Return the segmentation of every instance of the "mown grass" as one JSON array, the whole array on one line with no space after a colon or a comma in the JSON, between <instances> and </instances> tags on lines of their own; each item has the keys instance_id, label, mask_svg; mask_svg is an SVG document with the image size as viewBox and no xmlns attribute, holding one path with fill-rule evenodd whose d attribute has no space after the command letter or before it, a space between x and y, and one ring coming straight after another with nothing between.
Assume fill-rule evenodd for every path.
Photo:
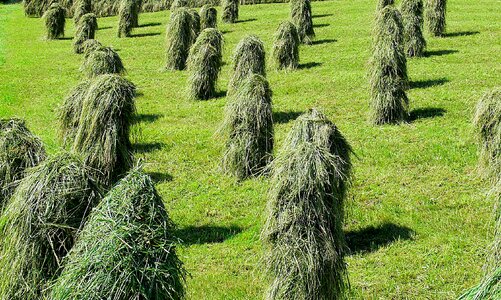
<instances>
[{"instance_id":1,"label":"mown grass","mask_svg":"<svg viewBox=\"0 0 501 300\"><path fill-rule=\"evenodd\" d=\"M372 126L369 121L369 89L366 65L371 54L371 33L375 3L369 0L351 1L312 2L317 41L311 46L301 46L301 69L287 73L268 70L268 79L274 92L276 150L280 148L293 120L301 113L314 106L321 107L328 117L335 122L353 147L358 157L353 160L354 180L349 197L345 228L352 253L347 259L354 299L453 299L469 287L480 281L486 254L494 226L491 202L484 195L489 186L477 172L477 145L471 120L475 104L484 91L498 85L501 68L501 18L496 10L497 0L474 1L458 0L448 4L447 36L443 38L433 38L426 34L429 52L426 58L408 60L408 72L413 88L409 92L412 123L396 126ZM153 174L172 218L179 225L178 236L186 241L179 253L192 277L188 281L187 293L190 299L261 299L266 287L261 260L263 248L259 238L269 183L268 178L259 178L237 183L233 177L224 175L219 168L224 142L213 135L221 123L226 101L224 97L204 102L189 101L185 93L187 72L163 72L165 27L169 19L169 11L140 15L140 27L133 34L136 38L116 39L117 17L100 18L96 38L118 50L128 71L127 78L137 85L140 95L137 99L141 135L136 144L137 156L146 159L146 170ZM57 109L66 93L84 76L78 72L82 57L72 53L72 39L45 41L43 20L24 17L21 5L0 5L0 118L14 116L25 118L30 129L42 138L50 152L55 152L61 144L57 134ZM230 73L230 56L238 41L248 33L254 33L264 41L270 59L273 34L280 21L289 17L289 4L240 6L240 22L233 24L218 23L225 36L224 63L219 83L222 90L226 90ZM66 37L73 37L73 22L67 22Z\"/></svg>"}]
</instances>

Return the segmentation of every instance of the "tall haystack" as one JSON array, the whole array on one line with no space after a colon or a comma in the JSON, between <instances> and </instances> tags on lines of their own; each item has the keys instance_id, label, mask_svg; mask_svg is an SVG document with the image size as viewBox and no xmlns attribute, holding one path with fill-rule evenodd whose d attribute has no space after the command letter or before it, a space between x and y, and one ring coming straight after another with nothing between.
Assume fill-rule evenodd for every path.
<instances>
[{"instance_id":1,"label":"tall haystack","mask_svg":"<svg viewBox=\"0 0 501 300\"><path fill-rule=\"evenodd\" d=\"M95 38L95 33L98 28L97 18L95 14L89 13L80 17L80 20L77 26L73 44L75 53L80 54L84 51L83 47L83 43L87 40Z\"/></svg>"},{"instance_id":2,"label":"tall haystack","mask_svg":"<svg viewBox=\"0 0 501 300\"><path fill-rule=\"evenodd\" d=\"M284 69L288 70L293 69L297 69L299 65L299 43L300 45L299 36L297 30L294 24L289 21L284 21L280 23L280 24L274 36L274 40L272 52L272 58L274 65L277 69Z\"/></svg>"},{"instance_id":3,"label":"tall haystack","mask_svg":"<svg viewBox=\"0 0 501 300\"><path fill-rule=\"evenodd\" d=\"M173 235L175 226L169 217L162 200L157 192L151 179L138 170L134 170L114 187L93 211L78 240L68 256L64 270L52 287L50 298L59 300L82 299L155 299L176 300L183 299L185 294L184 287L186 272L181 261L176 254L176 239Z\"/></svg>"},{"instance_id":4,"label":"tall haystack","mask_svg":"<svg viewBox=\"0 0 501 300\"><path fill-rule=\"evenodd\" d=\"M311 44L315 34L313 26L312 12L311 8L311 4L310 0L291 0L291 19L293 23L296 27L298 32L300 41L305 44Z\"/></svg>"},{"instance_id":5,"label":"tall haystack","mask_svg":"<svg viewBox=\"0 0 501 300\"><path fill-rule=\"evenodd\" d=\"M485 93L477 104L474 120L474 124L479 135L480 153L480 161L486 175L494 182L501 180L501 87L497 87Z\"/></svg>"},{"instance_id":6,"label":"tall haystack","mask_svg":"<svg viewBox=\"0 0 501 300\"><path fill-rule=\"evenodd\" d=\"M222 0L222 21L225 23L236 23L238 19L239 15L239 0Z\"/></svg>"},{"instance_id":7,"label":"tall haystack","mask_svg":"<svg viewBox=\"0 0 501 300\"><path fill-rule=\"evenodd\" d=\"M222 129L227 138L223 158L223 170L227 173L235 176L239 179L244 179L251 176L260 175L271 161L273 152L274 139L274 135L272 111L272 91L267 80L264 76L257 74L250 74L239 88L235 95L229 99L225 111L225 117L223 123Z\"/></svg>"},{"instance_id":8,"label":"tall haystack","mask_svg":"<svg viewBox=\"0 0 501 300\"><path fill-rule=\"evenodd\" d=\"M404 29L404 35L405 51L408 57L420 57L424 55L426 46L426 41L423 35L423 0L404 0L401 4L401 10Z\"/></svg>"},{"instance_id":9,"label":"tall haystack","mask_svg":"<svg viewBox=\"0 0 501 300\"><path fill-rule=\"evenodd\" d=\"M349 285L346 266L344 259L347 248L343 230L344 204L351 171L350 146L334 124L315 109L297 119L283 146L272 165L272 177L268 203L267 220L261 236L268 245L266 263L271 280L271 284L265 299L273 300L298 299L310 300L325 299L347 299L345 292Z\"/></svg>"},{"instance_id":10,"label":"tall haystack","mask_svg":"<svg viewBox=\"0 0 501 300\"><path fill-rule=\"evenodd\" d=\"M426 13L426 20L428 27L429 32L433 35L437 37L441 37L445 35L446 25L446 0L427 0Z\"/></svg>"},{"instance_id":11,"label":"tall haystack","mask_svg":"<svg viewBox=\"0 0 501 300\"><path fill-rule=\"evenodd\" d=\"M219 30L213 28L209 28L203 30L193 46L191 48L188 60L188 69L189 73L188 82L188 94L191 99L198 100L207 100L216 96L217 79L218 79L222 64L222 58L223 36Z\"/></svg>"},{"instance_id":12,"label":"tall haystack","mask_svg":"<svg viewBox=\"0 0 501 300\"><path fill-rule=\"evenodd\" d=\"M181 7L172 12L170 21L167 27L166 40L166 64L165 68L168 70L183 70L185 69L190 47L193 41L192 22L192 16L187 8Z\"/></svg>"},{"instance_id":13,"label":"tall haystack","mask_svg":"<svg viewBox=\"0 0 501 300\"><path fill-rule=\"evenodd\" d=\"M38 166L29 170L8 203L0 220L0 279L0 299L19 300L42 300L48 283L56 278L62 265L62 260L72 247L77 233L83 225L88 214L99 199L99 189L89 176L89 171L80 159L70 154L60 154L46 160Z\"/></svg>"},{"instance_id":14,"label":"tall haystack","mask_svg":"<svg viewBox=\"0 0 501 300\"><path fill-rule=\"evenodd\" d=\"M202 7L200 11L201 23L201 30L208 28L217 28L217 12L216 8L213 7L207 4L203 6Z\"/></svg>"},{"instance_id":15,"label":"tall haystack","mask_svg":"<svg viewBox=\"0 0 501 300\"><path fill-rule=\"evenodd\" d=\"M138 4L138 0L120 0L119 12L118 37L130 37L132 32L133 28L138 26L138 14L139 10L137 6Z\"/></svg>"},{"instance_id":16,"label":"tall haystack","mask_svg":"<svg viewBox=\"0 0 501 300\"><path fill-rule=\"evenodd\" d=\"M45 20L45 24L47 32L46 38L50 40L59 38L64 36L65 22L65 9L61 5L56 2L51 5L48 10L44 13L43 17Z\"/></svg>"},{"instance_id":17,"label":"tall haystack","mask_svg":"<svg viewBox=\"0 0 501 300\"><path fill-rule=\"evenodd\" d=\"M19 119L0 119L0 213L4 206L9 199L21 179L24 178L26 170L37 165L46 158L45 151L41 140L30 132L26 126L24 121Z\"/></svg>"},{"instance_id":18,"label":"tall haystack","mask_svg":"<svg viewBox=\"0 0 501 300\"><path fill-rule=\"evenodd\" d=\"M91 0L76 0L74 3L73 7L74 11L73 19L76 27L78 25L81 17L89 13L92 13L92 5Z\"/></svg>"},{"instance_id":19,"label":"tall haystack","mask_svg":"<svg viewBox=\"0 0 501 300\"><path fill-rule=\"evenodd\" d=\"M408 99L406 93L408 87L407 64L404 47L404 41L403 28L401 16L397 9L391 6L386 6L377 16L374 31L374 46L373 55L370 62L370 78L371 92L372 122L378 125L390 123L399 123L405 121L408 115Z\"/></svg>"},{"instance_id":20,"label":"tall haystack","mask_svg":"<svg viewBox=\"0 0 501 300\"><path fill-rule=\"evenodd\" d=\"M136 111L134 98L136 94L136 88L132 83L118 75L101 75L92 82L82 104L80 116L72 147L73 152L81 154L86 164L96 170L96 177L103 186L110 186L126 173L133 166L132 147L130 140L130 133Z\"/></svg>"},{"instance_id":21,"label":"tall haystack","mask_svg":"<svg viewBox=\"0 0 501 300\"><path fill-rule=\"evenodd\" d=\"M228 96L231 96L240 85L252 74L258 74L266 77L265 51L263 42L256 36L252 35L248 35L241 40L236 47L232 57L232 63L233 61L232 70L233 72L230 79L228 90Z\"/></svg>"},{"instance_id":22,"label":"tall haystack","mask_svg":"<svg viewBox=\"0 0 501 300\"><path fill-rule=\"evenodd\" d=\"M125 69L123 65L122 61L120 57L116 51L109 47L92 47L89 51L85 51L86 44L84 47L84 60L80 69L88 78L93 78L100 75L107 74L121 74L125 73ZM94 43L90 46L97 46Z\"/></svg>"}]
</instances>

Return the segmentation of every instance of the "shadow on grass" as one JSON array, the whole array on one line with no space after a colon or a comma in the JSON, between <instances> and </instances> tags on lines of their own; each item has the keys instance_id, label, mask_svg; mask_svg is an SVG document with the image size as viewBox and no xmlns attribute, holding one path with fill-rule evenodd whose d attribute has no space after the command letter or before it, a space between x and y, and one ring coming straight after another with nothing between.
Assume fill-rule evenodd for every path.
<instances>
[{"instance_id":1,"label":"shadow on grass","mask_svg":"<svg viewBox=\"0 0 501 300\"><path fill-rule=\"evenodd\" d=\"M372 226L355 231L345 233L348 246L350 250L350 254L356 254L374 252L383 247L399 240L413 240L414 231L407 227L398 225L391 223L386 223L376 227Z\"/></svg>"},{"instance_id":2,"label":"shadow on grass","mask_svg":"<svg viewBox=\"0 0 501 300\"><path fill-rule=\"evenodd\" d=\"M104 30L111 29L114 27L110 26L105 26L103 27L98 27L98 30Z\"/></svg>"},{"instance_id":3,"label":"shadow on grass","mask_svg":"<svg viewBox=\"0 0 501 300\"><path fill-rule=\"evenodd\" d=\"M330 26L330 24L322 23L324 24L314 24L313 27L316 28L321 28Z\"/></svg>"},{"instance_id":4,"label":"shadow on grass","mask_svg":"<svg viewBox=\"0 0 501 300\"><path fill-rule=\"evenodd\" d=\"M137 34L133 34L130 36L131 38L148 37L161 35L161 33L157 32L153 33L145 33Z\"/></svg>"},{"instance_id":5,"label":"shadow on grass","mask_svg":"<svg viewBox=\"0 0 501 300\"><path fill-rule=\"evenodd\" d=\"M179 229L176 230L175 236L180 239L182 244L187 245L201 244L220 243L242 232L242 228L233 225L228 227L216 226L209 226L206 225L202 226L190 226Z\"/></svg>"},{"instance_id":6,"label":"shadow on grass","mask_svg":"<svg viewBox=\"0 0 501 300\"><path fill-rule=\"evenodd\" d=\"M152 22L148 23L141 24L137 27L143 28L144 27L153 27L162 25L162 23L158 22Z\"/></svg>"},{"instance_id":7,"label":"shadow on grass","mask_svg":"<svg viewBox=\"0 0 501 300\"><path fill-rule=\"evenodd\" d=\"M427 80L415 81L411 81L410 84L410 88L413 89L421 89L430 87L443 85L450 81L446 78L441 78L437 79Z\"/></svg>"},{"instance_id":8,"label":"shadow on grass","mask_svg":"<svg viewBox=\"0 0 501 300\"><path fill-rule=\"evenodd\" d=\"M439 117L443 116L446 112L446 110L442 108L437 108L430 107L426 108L421 108L413 110L410 112L409 121L412 122L420 119L431 118Z\"/></svg>"},{"instance_id":9,"label":"shadow on grass","mask_svg":"<svg viewBox=\"0 0 501 300\"><path fill-rule=\"evenodd\" d=\"M57 40L73 40L73 37L60 37L62 38L57 38Z\"/></svg>"},{"instance_id":10,"label":"shadow on grass","mask_svg":"<svg viewBox=\"0 0 501 300\"><path fill-rule=\"evenodd\" d=\"M313 15L312 18L321 18L326 17L333 16L333 14L319 14L317 15Z\"/></svg>"},{"instance_id":11,"label":"shadow on grass","mask_svg":"<svg viewBox=\"0 0 501 300\"><path fill-rule=\"evenodd\" d=\"M248 19L242 20L238 20L234 23L241 23L252 22L258 20L255 18L252 18Z\"/></svg>"},{"instance_id":12,"label":"shadow on grass","mask_svg":"<svg viewBox=\"0 0 501 300\"><path fill-rule=\"evenodd\" d=\"M307 63L299 64L298 69L310 69L315 67L323 65L321 64L323 63L315 62L309 62Z\"/></svg>"},{"instance_id":13,"label":"shadow on grass","mask_svg":"<svg viewBox=\"0 0 501 300\"><path fill-rule=\"evenodd\" d=\"M165 115L161 114L140 114L136 115L134 122L137 123L145 122L147 123L151 123L163 117Z\"/></svg>"},{"instance_id":14,"label":"shadow on grass","mask_svg":"<svg viewBox=\"0 0 501 300\"><path fill-rule=\"evenodd\" d=\"M157 172L147 172L147 173L151 178L155 184L160 183L169 182L173 180L173 178L170 174Z\"/></svg>"},{"instance_id":15,"label":"shadow on grass","mask_svg":"<svg viewBox=\"0 0 501 300\"><path fill-rule=\"evenodd\" d=\"M469 36L476 35L480 33L479 31L461 31L463 32L458 32L446 33L445 32L444 37L452 37L465 36Z\"/></svg>"},{"instance_id":16,"label":"shadow on grass","mask_svg":"<svg viewBox=\"0 0 501 300\"><path fill-rule=\"evenodd\" d=\"M316 40L312 41L311 45L315 45L328 44L337 42L337 40L335 39L325 39L323 40Z\"/></svg>"},{"instance_id":17,"label":"shadow on grass","mask_svg":"<svg viewBox=\"0 0 501 300\"><path fill-rule=\"evenodd\" d=\"M297 118L302 114L302 112L292 111L289 111L285 112L273 112L273 119L274 123L284 124L296 119Z\"/></svg>"},{"instance_id":18,"label":"shadow on grass","mask_svg":"<svg viewBox=\"0 0 501 300\"><path fill-rule=\"evenodd\" d=\"M227 91L217 91L215 96L211 99L222 98L226 97L227 93Z\"/></svg>"},{"instance_id":19,"label":"shadow on grass","mask_svg":"<svg viewBox=\"0 0 501 300\"><path fill-rule=\"evenodd\" d=\"M426 51L425 56L425 57L440 56L457 53L460 52L457 50L436 50L432 51Z\"/></svg>"},{"instance_id":20,"label":"shadow on grass","mask_svg":"<svg viewBox=\"0 0 501 300\"><path fill-rule=\"evenodd\" d=\"M136 153L146 153L162 149L165 145L164 143L156 142L152 143L139 143L133 144L133 151Z\"/></svg>"}]
</instances>

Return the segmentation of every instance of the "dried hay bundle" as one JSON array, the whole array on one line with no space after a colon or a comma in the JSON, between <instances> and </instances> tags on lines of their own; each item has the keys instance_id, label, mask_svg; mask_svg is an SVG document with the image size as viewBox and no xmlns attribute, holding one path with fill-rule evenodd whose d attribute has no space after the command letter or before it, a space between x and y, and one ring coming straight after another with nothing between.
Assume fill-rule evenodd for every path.
<instances>
[{"instance_id":1,"label":"dried hay bundle","mask_svg":"<svg viewBox=\"0 0 501 300\"><path fill-rule=\"evenodd\" d=\"M84 52L84 48L83 45L86 40L93 39L95 38L95 33L98 28L97 18L95 14L91 13L87 13L81 17L77 27L73 45L74 45L74 53L80 54Z\"/></svg>"},{"instance_id":2,"label":"dried hay bundle","mask_svg":"<svg viewBox=\"0 0 501 300\"><path fill-rule=\"evenodd\" d=\"M73 245L77 233L83 225L88 214L99 199L99 189L89 176L89 171L80 159L70 154L61 154L46 160L38 166L30 169L20 183L5 209L4 213L0 219L0 279L0 299L21 300L37 300L42 299L48 283L56 278L62 265L62 260Z\"/></svg>"},{"instance_id":3,"label":"dried hay bundle","mask_svg":"<svg viewBox=\"0 0 501 300\"><path fill-rule=\"evenodd\" d=\"M291 0L291 19L293 23L296 27L298 32L300 41L305 44L311 44L315 34L313 26L312 12L311 8L311 4L310 0Z\"/></svg>"},{"instance_id":4,"label":"dried hay bundle","mask_svg":"<svg viewBox=\"0 0 501 300\"><path fill-rule=\"evenodd\" d=\"M426 41L423 35L423 4L422 0L404 0L401 5L401 10L404 29L404 38L405 48L406 54L410 57L420 57L424 55L426 46Z\"/></svg>"},{"instance_id":5,"label":"dried hay bundle","mask_svg":"<svg viewBox=\"0 0 501 300\"><path fill-rule=\"evenodd\" d=\"M251 74L245 81L234 96L229 99L225 111L225 117L222 128L227 138L226 144L223 156L223 168L226 173L234 175L240 180L252 176L260 175L265 169L272 159L274 140L274 135L272 109L272 91L267 80L264 76L257 74Z\"/></svg>"},{"instance_id":6,"label":"dried hay bundle","mask_svg":"<svg viewBox=\"0 0 501 300\"><path fill-rule=\"evenodd\" d=\"M181 7L172 12L170 21L167 27L166 40L166 70L184 70L186 66L186 62L189 54L189 50L193 41L192 20L192 16L187 8Z\"/></svg>"},{"instance_id":7,"label":"dried hay bundle","mask_svg":"<svg viewBox=\"0 0 501 300\"><path fill-rule=\"evenodd\" d=\"M97 47L97 44L94 42L90 42L93 44L86 44L83 46L84 52L84 60L80 69L88 78L93 78L100 75L107 74L121 74L125 73L125 69L123 65L122 61L120 57L116 51L109 47ZM85 50L87 47L88 51Z\"/></svg>"},{"instance_id":8,"label":"dried hay bundle","mask_svg":"<svg viewBox=\"0 0 501 300\"><path fill-rule=\"evenodd\" d=\"M222 16L222 21L225 23L236 23L238 19L239 15L239 0L222 0L222 11L223 9Z\"/></svg>"},{"instance_id":9,"label":"dried hay bundle","mask_svg":"<svg viewBox=\"0 0 501 300\"><path fill-rule=\"evenodd\" d=\"M3 206L10 198L21 179L24 178L26 170L37 165L45 159L46 154L41 140L30 132L26 126L24 121L19 119L0 119L0 213L3 209Z\"/></svg>"},{"instance_id":10,"label":"dried hay bundle","mask_svg":"<svg viewBox=\"0 0 501 300\"><path fill-rule=\"evenodd\" d=\"M223 36L219 30L213 28L209 28L203 30L193 46L191 48L188 60L188 69L190 74L188 78L188 92L189 98L197 100L205 100L210 99L216 96L217 79L218 79L222 64L222 58Z\"/></svg>"},{"instance_id":11,"label":"dried hay bundle","mask_svg":"<svg viewBox=\"0 0 501 300\"><path fill-rule=\"evenodd\" d=\"M269 246L265 261L272 281L265 299L302 299L306 300L329 299L346 299L345 292L349 285L345 262L346 244L343 230L344 204L351 171L350 146L334 124L315 109L297 119L282 148L272 166L272 181L269 195L267 220L261 236Z\"/></svg>"},{"instance_id":12,"label":"dried hay bundle","mask_svg":"<svg viewBox=\"0 0 501 300\"><path fill-rule=\"evenodd\" d=\"M265 51L263 42L256 36L252 35L248 35L242 39L236 47L232 57L233 64L232 69L233 72L230 81L228 89L228 96L231 96L234 92L250 75L255 74L266 76Z\"/></svg>"},{"instance_id":13,"label":"dried hay bundle","mask_svg":"<svg viewBox=\"0 0 501 300\"><path fill-rule=\"evenodd\" d=\"M65 20L65 10L61 5L56 2L50 6L48 10L44 13L43 17L45 20L45 24L47 32L46 38L50 40L59 38L64 36Z\"/></svg>"},{"instance_id":14,"label":"dried hay bundle","mask_svg":"<svg viewBox=\"0 0 501 300\"><path fill-rule=\"evenodd\" d=\"M428 25L428 29L431 34L437 37L441 37L444 36L446 27L446 0L428 0L427 4L426 13L426 20Z\"/></svg>"},{"instance_id":15,"label":"dried hay bundle","mask_svg":"<svg viewBox=\"0 0 501 300\"><path fill-rule=\"evenodd\" d=\"M172 236L175 226L169 217L162 200L158 194L151 179L138 170L134 170L114 187L93 211L77 242L67 258L65 269L52 287L51 299L159 299L174 300L183 299L185 294L184 287L186 272L181 261L176 254L176 239Z\"/></svg>"},{"instance_id":16,"label":"dried hay bundle","mask_svg":"<svg viewBox=\"0 0 501 300\"><path fill-rule=\"evenodd\" d=\"M217 10L213 7L207 4L203 6L202 7L200 11L201 23L201 30L208 28L217 28Z\"/></svg>"},{"instance_id":17,"label":"dried hay bundle","mask_svg":"<svg viewBox=\"0 0 501 300\"><path fill-rule=\"evenodd\" d=\"M298 33L296 28L292 22L288 21L284 21L280 23L280 24L274 36L274 40L272 52L272 56L274 64L277 69L297 69L299 65L299 46L300 42Z\"/></svg>"},{"instance_id":18,"label":"dried hay bundle","mask_svg":"<svg viewBox=\"0 0 501 300\"><path fill-rule=\"evenodd\" d=\"M406 93L408 87L407 66L407 62L404 49L404 40L402 20L399 11L391 6L389 6L381 10L377 17L374 32L375 35L373 55L370 62L370 79L371 91L372 121L378 125L389 123L399 123L405 121L408 115L408 99Z\"/></svg>"},{"instance_id":19,"label":"dried hay bundle","mask_svg":"<svg viewBox=\"0 0 501 300\"><path fill-rule=\"evenodd\" d=\"M130 140L130 133L136 111L134 98L136 94L136 88L132 83L118 75L101 75L92 82L83 102L78 123L78 128L75 132L74 141L72 145L73 152L81 154L86 164L96 170L96 177L103 186L109 187L128 171L133 166L132 146Z\"/></svg>"}]
</instances>

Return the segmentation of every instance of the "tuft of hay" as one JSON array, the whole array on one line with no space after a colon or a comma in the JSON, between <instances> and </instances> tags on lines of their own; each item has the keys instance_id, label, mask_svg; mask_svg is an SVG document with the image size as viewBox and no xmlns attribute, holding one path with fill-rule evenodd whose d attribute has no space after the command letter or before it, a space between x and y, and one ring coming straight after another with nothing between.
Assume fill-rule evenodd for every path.
<instances>
[{"instance_id":1,"label":"tuft of hay","mask_svg":"<svg viewBox=\"0 0 501 300\"><path fill-rule=\"evenodd\" d=\"M293 23L296 27L298 32L300 41L305 44L311 44L315 34L313 26L311 4L310 0L291 0L291 19Z\"/></svg>"},{"instance_id":2,"label":"tuft of hay","mask_svg":"<svg viewBox=\"0 0 501 300\"><path fill-rule=\"evenodd\" d=\"M423 27L423 4L422 0L404 0L401 4L401 10L403 23L404 33L404 38L405 50L406 54L410 57L420 57L424 55L426 46L426 41L423 35L422 29Z\"/></svg>"},{"instance_id":3,"label":"tuft of hay","mask_svg":"<svg viewBox=\"0 0 501 300\"><path fill-rule=\"evenodd\" d=\"M387 6L377 15L374 31L375 34L373 55L370 62L370 80L371 90L372 122L378 125L389 123L399 123L405 120L408 115L408 99L405 91L408 86L408 82L405 51L404 46L403 27L400 13L393 6Z\"/></svg>"},{"instance_id":4,"label":"tuft of hay","mask_svg":"<svg viewBox=\"0 0 501 300\"><path fill-rule=\"evenodd\" d=\"M378 12L379 11L388 6L394 5L395 0L378 0L377 5L376 11Z\"/></svg>"},{"instance_id":5,"label":"tuft of hay","mask_svg":"<svg viewBox=\"0 0 501 300\"><path fill-rule=\"evenodd\" d=\"M225 110L225 118L223 122L222 129L227 136L227 140L224 152L222 165L225 172L235 176L240 180L252 176L260 175L271 161L272 157L274 141L274 135L272 111L272 92L268 82L264 76L257 74L252 74L247 78L234 97L230 98Z\"/></svg>"},{"instance_id":6,"label":"tuft of hay","mask_svg":"<svg viewBox=\"0 0 501 300\"><path fill-rule=\"evenodd\" d=\"M56 2L50 6L48 10L44 13L43 17L45 20L45 24L47 31L46 38L50 40L59 38L64 36L65 18L65 10L61 5Z\"/></svg>"},{"instance_id":7,"label":"tuft of hay","mask_svg":"<svg viewBox=\"0 0 501 300\"><path fill-rule=\"evenodd\" d=\"M176 254L176 238L172 235L175 227L166 210L162 200L155 188L151 179L140 171L134 170L114 187L93 211L73 248L67 258L64 270L52 287L51 299L172 299L176 300L184 298L185 293L184 289L186 274L183 264Z\"/></svg>"},{"instance_id":8,"label":"tuft of hay","mask_svg":"<svg viewBox=\"0 0 501 300\"><path fill-rule=\"evenodd\" d=\"M41 140L30 132L26 126L24 121L19 119L0 119L0 213L3 209L3 206L13 193L19 182L25 175L26 170L37 165L45 159L45 151Z\"/></svg>"},{"instance_id":9,"label":"tuft of hay","mask_svg":"<svg viewBox=\"0 0 501 300\"><path fill-rule=\"evenodd\" d=\"M201 30L208 28L217 28L217 10L213 7L207 4L203 6L202 7L200 11L201 23Z\"/></svg>"},{"instance_id":10,"label":"tuft of hay","mask_svg":"<svg viewBox=\"0 0 501 300\"><path fill-rule=\"evenodd\" d=\"M92 42L94 44L89 44L89 50L85 51L87 45L84 45L84 60L80 69L88 78L92 78L100 75L107 74L121 74L125 73L125 69L123 65L122 61L120 57L116 51L109 47L101 47L91 50L97 45Z\"/></svg>"},{"instance_id":11,"label":"tuft of hay","mask_svg":"<svg viewBox=\"0 0 501 300\"><path fill-rule=\"evenodd\" d=\"M229 83L228 94L229 98L237 88L241 84L246 80L246 78L252 74L258 74L266 77L265 51L263 42L256 36L252 35L248 35L241 40L236 47L232 57L233 64L232 69L233 72Z\"/></svg>"},{"instance_id":12,"label":"tuft of hay","mask_svg":"<svg viewBox=\"0 0 501 300\"><path fill-rule=\"evenodd\" d=\"M192 26L192 18L188 9L183 7L181 7L172 12L170 21L167 27L166 40L166 70L184 70L186 66L186 61L188 57L193 37Z\"/></svg>"},{"instance_id":13,"label":"tuft of hay","mask_svg":"<svg viewBox=\"0 0 501 300\"><path fill-rule=\"evenodd\" d=\"M222 0L222 21L225 23L236 23L238 19L239 15L239 0Z\"/></svg>"},{"instance_id":14,"label":"tuft of hay","mask_svg":"<svg viewBox=\"0 0 501 300\"><path fill-rule=\"evenodd\" d=\"M60 122L60 131L63 142L65 144L71 143L73 140L77 131L83 104L92 82L89 80L84 80L72 89L68 95L64 100L62 107L60 109L58 117Z\"/></svg>"},{"instance_id":15,"label":"tuft of hay","mask_svg":"<svg viewBox=\"0 0 501 300\"><path fill-rule=\"evenodd\" d=\"M280 24L274 36L274 41L273 45L272 54L273 62L277 69L297 69L299 65L299 46L300 42L298 33L296 28L294 24L289 21L284 21L280 23Z\"/></svg>"},{"instance_id":16,"label":"tuft of hay","mask_svg":"<svg viewBox=\"0 0 501 300\"><path fill-rule=\"evenodd\" d=\"M272 175L267 211L267 220L262 232L262 238L268 245L266 263L271 279L271 284L265 299L347 299L345 292L349 286L346 266L344 259L347 247L343 230L344 204L351 171L351 147L333 123L315 109L297 119L284 144L271 167Z\"/></svg>"},{"instance_id":17,"label":"tuft of hay","mask_svg":"<svg viewBox=\"0 0 501 300\"><path fill-rule=\"evenodd\" d=\"M101 75L92 82L82 104L80 116L71 151L81 154L86 164L97 171L96 177L103 186L109 186L115 182L133 166L132 147L130 140L130 132L136 111L134 98L136 94L136 88L132 83L118 75Z\"/></svg>"},{"instance_id":18,"label":"tuft of hay","mask_svg":"<svg viewBox=\"0 0 501 300\"><path fill-rule=\"evenodd\" d=\"M428 25L428 29L431 34L437 37L440 37L444 36L446 28L446 0L427 0L426 15L426 20Z\"/></svg>"},{"instance_id":19,"label":"tuft of hay","mask_svg":"<svg viewBox=\"0 0 501 300\"><path fill-rule=\"evenodd\" d=\"M81 17L87 14L92 12L92 5L91 0L76 0L73 6L74 12L73 19L76 27L78 25Z\"/></svg>"},{"instance_id":20,"label":"tuft of hay","mask_svg":"<svg viewBox=\"0 0 501 300\"><path fill-rule=\"evenodd\" d=\"M201 31L201 18L198 12L194 9L190 9L189 11L191 18L191 38L190 47L194 44L198 37Z\"/></svg>"},{"instance_id":21,"label":"tuft of hay","mask_svg":"<svg viewBox=\"0 0 501 300\"><path fill-rule=\"evenodd\" d=\"M77 233L82 226L88 214L99 199L99 189L89 177L89 170L85 168L82 161L78 158L69 154L60 154L46 160L38 166L29 170L10 200L0 220L0 258L0 299L21 300L36 300L43 299L43 294L49 282L57 277L63 259L73 245Z\"/></svg>"},{"instance_id":22,"label":"tuft of hay","mask_svg":"<svg viewBox=\"0 0 501 300\"><path fill-rule=\"evenodd\" d=\"M183 7L187 8L188 6L188 1L186 0L173 0L171 6L170 5L171 15L176 10L179 8Z\"/></svg>"},{"instance_id":23,"label":"tuft of hay","mask_svg":"<svg viewBox=\"0 0 501 300\"><path fill-rule=\"evenodd\" d=\"M119 8L119 16L118 33L118 37L130 37L133 28L138 26L138 0L121 0Z\"/></svg>"},{"instance_id":24,"label":"tuft of hay","mask_svg":"<svg viewBox=\"0 0 501 300\"><path fill-rule=\"evenodd\" d=\"M480 150L480 161L486 175L495 182L501 180L501 87L497 87L492 90L485 93L481 98L476 107L476 111L473 121L479 136Z\"/></svg>"},{"instance_id":25,"label":"tuft of hay","mask_svg":"<svg viewBox=\"0 0 501 300\"><path fill-rule=\"evenodd\" d=\"M188 60L188 69L190 74L188 78L188 92L189 98L196 100L207 100L216 96L216 87L219 74L221 70L222 62L223 34L218 30L213 28L208 28L203 30L193 46L191 48Z\"/></svg>"},{"instance_id":26,"label":"tuft of hay","mask_svg":"<svg viewBox=\"0 0 501 300\"><path fill-rule=\"evenodd\" d=\"M98 28L97 18L95 14L90 13L83 15L80 19L80 21L77 26L73 44L75 53L80 54L84 52L83 43L87 40L95 38L95 33Z\"/></svg>"}]
</instances>

